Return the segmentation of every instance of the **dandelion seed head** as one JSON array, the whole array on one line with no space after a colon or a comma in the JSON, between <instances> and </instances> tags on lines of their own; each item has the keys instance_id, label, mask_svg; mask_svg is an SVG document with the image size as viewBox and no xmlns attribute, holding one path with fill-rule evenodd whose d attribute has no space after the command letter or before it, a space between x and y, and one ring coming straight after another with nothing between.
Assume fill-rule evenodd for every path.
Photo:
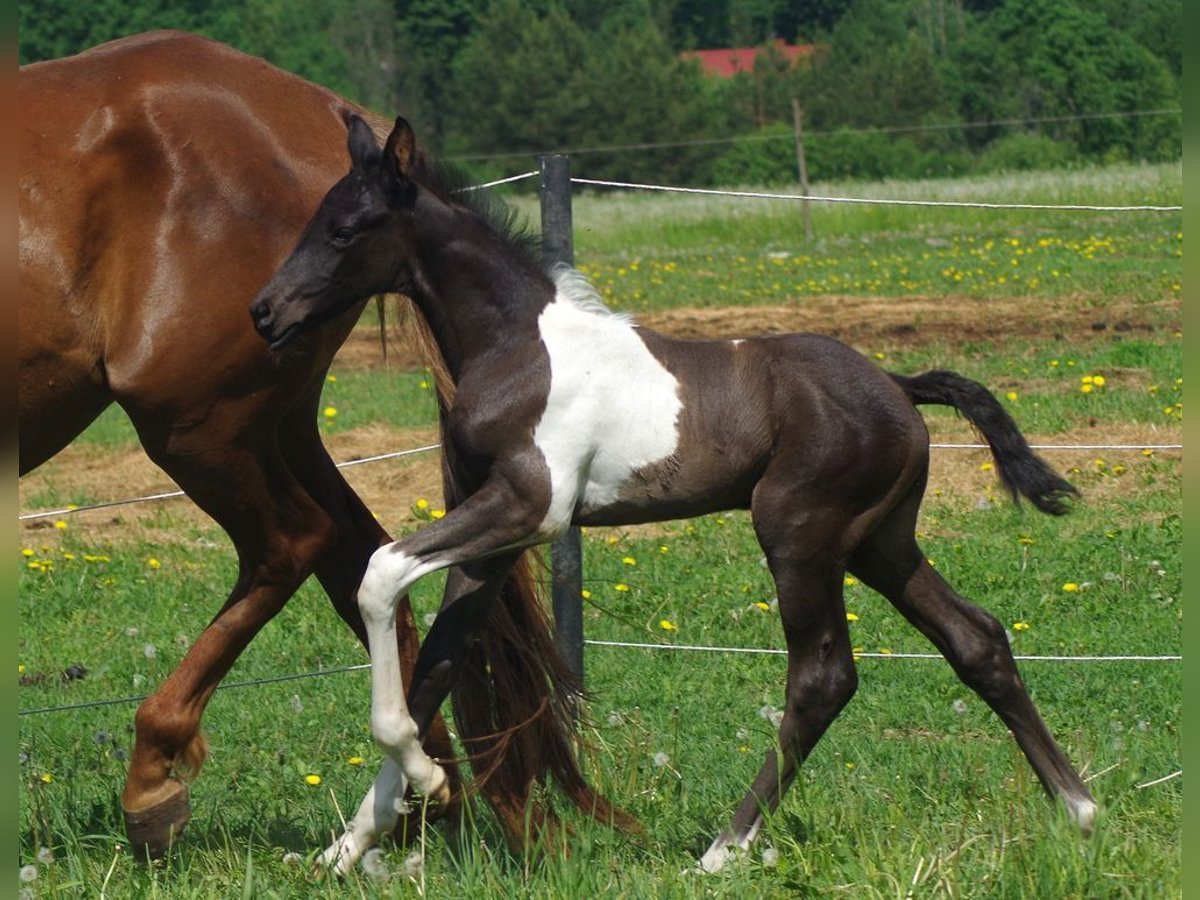
<instances>
[{"instance_id":1,"label":"dandelion seed head","mask_svg":"<svg viewBox=\"0 0 1200 900\"><path fill-rule=\"evenodd\" d=\"M779 858L779 851L773 847L766 847L762 853L762 866L769 868L773 868L777 866Z\"/></svg>"},{"instance_id":2,"label":"dandelion seed head","mask_svg":"<svg viewBox=\"0 0 1200 900\"><path fill-rule=\"evenodd\" d=\"M953 711L957 714L962 715L968 710L968 704L962 698L956 698L951 705Z\"/></svg>"},{"instance_id":3,"label":"dandelion seed head","mask_svg":"<svg viewBox=\"0 0 1200 900\"><path fill-rule=\"evenodd\" d=\"M390 876L390 871L386 863L383 852L378 846L368 850L362 857L361 866L364 872L373 879L379 881L387 880Z\"/></svg>"},{"instance_id":4,"label":"dandelion seed head","mask_svg":"<svg viewBox=\"0 0 1200 900\"><path fill-rule=\"evenodd\" d=\"M157 649L155 645L151 644L146 644L143 648L143 655L148 659L155 659L157 655Z\"/></svg>"},{"instance_id":5,"label":"dandelion seed head","mask_svg":"<svg viewBox=\"0 0 1200 900\"><path fill-rule=\"evenodd\" d=\"M669 763L670 759L669 755L665 752L659 751L653 756L653 765L658 768L663 768Z\"/></svg>"},{"instance_id":6,"label":"dandelion seed head","mask_svg":"<svg viewBox=\"0 0 1200 900\"><path fill-rule=\"evenodd\" d=\"M38 869L36 865L30 864L19 868L19 878L21 882L26 884L34 882L38 877Z\"/></svg>"}]
</instances>

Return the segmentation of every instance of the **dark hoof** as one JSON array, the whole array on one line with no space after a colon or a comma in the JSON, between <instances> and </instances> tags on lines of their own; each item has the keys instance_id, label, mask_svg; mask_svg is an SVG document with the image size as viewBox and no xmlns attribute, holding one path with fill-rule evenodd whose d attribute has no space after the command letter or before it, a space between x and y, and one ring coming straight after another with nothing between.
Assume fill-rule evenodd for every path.
<instances>
[{"instance_id":1,"label":"dark hoof","mask_svg":"<svg viewBox=\"0 0 1200 900\"><path fill-rule=\"evenodd\" d=\"M179 837L190 818L189 789L182 783L174 782L175 787L167 798L147 808L136 811L124 810L126 830L135 861L144 862L162 857Z\"/></svg>"}]
</instances>

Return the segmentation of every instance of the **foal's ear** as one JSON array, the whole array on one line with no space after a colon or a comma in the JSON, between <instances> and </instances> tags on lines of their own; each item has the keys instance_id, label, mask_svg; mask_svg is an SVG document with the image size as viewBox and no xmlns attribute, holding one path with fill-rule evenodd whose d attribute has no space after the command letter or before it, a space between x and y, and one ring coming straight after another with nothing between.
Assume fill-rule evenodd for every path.
<instances>
[{"instance_id":1,"label":"foal's ear","mask_svg":"<svg viewBox=\"0 0 1200 900\"><path fill-rule=\"evenodd\" d=\"M403 180L407 180L412 172L416 156L415 137L412 127L404 117L398 116L395 121L394 127L386 142L383 152L385 165L394 165L394 171Z\"/></svg>"},{"instance_id":2,"label":"foal's ear","mask_svg":"<svg viewBox=\"0 0 1200 900\"><path fill-rule=\"evenodd\" d=\"M378 143L370 126L360 116L352 115L349 120L348 147L353 169L366 170L378 162L380 158L380 151Z\"/></svg>"}]
</instances>

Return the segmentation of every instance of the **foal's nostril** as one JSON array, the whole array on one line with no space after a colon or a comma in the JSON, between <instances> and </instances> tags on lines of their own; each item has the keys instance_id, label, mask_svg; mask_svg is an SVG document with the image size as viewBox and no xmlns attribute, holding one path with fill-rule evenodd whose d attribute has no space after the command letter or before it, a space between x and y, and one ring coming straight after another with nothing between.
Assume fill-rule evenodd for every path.
<instances>
[{"instance_id":1,"label":"foal's nostril","mask_svg":"<svg viewBox=\"0 0 1200 900\"><path fill-rule=\"evenodd\" d=\"M250 315L257 328L261 329L270 325L271 318L272 318L270 306L265 299L258 299L250 306Z\"/></svg>"}]
</instances>

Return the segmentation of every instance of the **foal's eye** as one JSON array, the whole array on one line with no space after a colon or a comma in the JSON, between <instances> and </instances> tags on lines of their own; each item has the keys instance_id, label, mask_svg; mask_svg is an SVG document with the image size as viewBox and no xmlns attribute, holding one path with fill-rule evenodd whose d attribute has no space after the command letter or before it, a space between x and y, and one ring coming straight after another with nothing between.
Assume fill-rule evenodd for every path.
<instances>
[{"instance_id":1,"label":"foal's eye","mask_svg":"<svg viewBox=\"0 0 1200 900\"><path fill-rule=\"evenodd\" d=\"M353 239L355 232L351 228L343 226L335 229L332 236L333 242L342 245L347 244Z\"/></svg>"}]
</instances>

